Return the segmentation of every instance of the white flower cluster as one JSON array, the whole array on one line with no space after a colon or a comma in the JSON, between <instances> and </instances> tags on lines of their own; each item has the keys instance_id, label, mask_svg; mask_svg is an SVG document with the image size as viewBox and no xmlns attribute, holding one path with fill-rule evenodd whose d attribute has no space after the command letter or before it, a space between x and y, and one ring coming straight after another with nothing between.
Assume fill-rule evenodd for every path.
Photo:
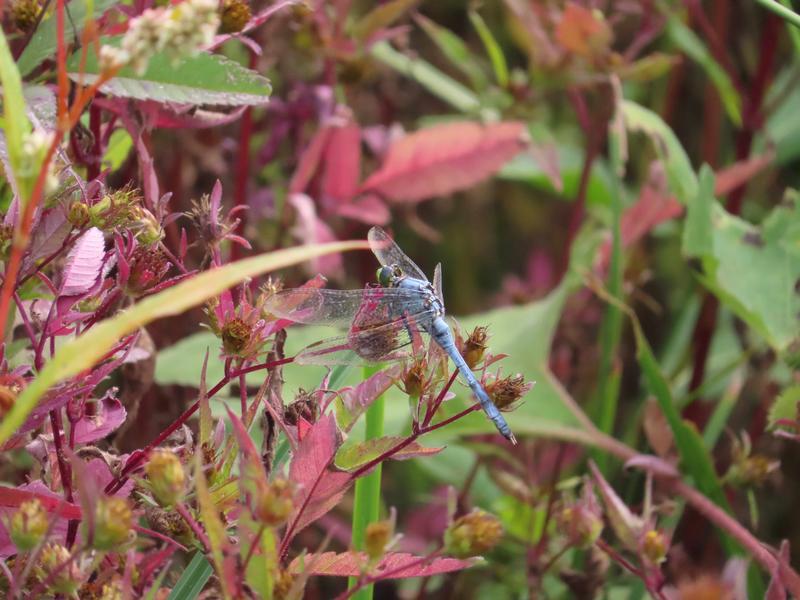
<instances>
[{"instance_id":1,"label":"white flower cluster","mask_svg":"<svg viewBox=\"0 0 800 600\"><path fill-rule=\"evenodd\" d=\"M148 9L138 17L132 20L119 48L108 46L102 46L100 54L101 68L106 69L129 65L140 75L146 70L149 61L155 53L163 52L176 62L185 57L196 54L202 47L211 44L219 26L218 0L188 0L171 8Z\"/></svg>"},{"instance_id":2,"label":"white flower cluster","mask_svg":"<svg viewBox=\"0 0 800 600\"><path fill-rule=\"evenodd\" d=\"M48 150L53 142L53 133L37 128L26 134L23 140L21 149L22 153L17 175L21 178L25 178L33 183L38 176ZM59 181L53 166L53 161L49 162L45 183L44 193L50 193L58 187Z\"/></svg>"}]
</instances>

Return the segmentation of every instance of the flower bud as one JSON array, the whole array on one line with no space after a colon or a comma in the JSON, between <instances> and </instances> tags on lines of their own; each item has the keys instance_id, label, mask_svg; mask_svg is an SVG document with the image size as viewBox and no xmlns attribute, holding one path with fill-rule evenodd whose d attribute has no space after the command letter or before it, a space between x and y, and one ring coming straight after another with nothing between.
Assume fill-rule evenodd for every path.
<instances>
[{"instance_id":1,"label":"flower bud","mask_svg":"<svg viewBox=\"0 0 800 600\"><path fill-rule=\"evenodd\" d=\"M100 600L123 600L124 597L122 583L118 578L111 581L111 582L104 584L101 591Z\"/></svg>"},{"instance_id":2,"label":"flower bud","mask_svg":"<svg viewBox=\"0 0 800 600\"><path fill-rule=\"evenodd\" d=\"M566 534L572 543L581 548L587 548L593 545L600 536L603 529L603 520L599 515L583 506L577 505L566 507L559 513L557 520L560 527Z\"/></svg>"},{"instance_id":3,"label":"flower bud","mask_svg":"<svg viewBox=\"0 0 800 600\"><path fill-rule=\"evenodd\" d=\"M140 296L161 282L170 268L170 264L161 250L156 246L138 246L134 251L130 263L130 274L125 286L127 293L134 297Z\"/></svg>"},{"instance_id":4,"label":"flower bud","mask_svg":"<svg viewBox=\"0 0 800 600\"><path fill-rule=\"evenodd\" d=\"M475 509L471 512L457 519L451 524L445 532L444 539L446 552L458 558L464 558L484 554L498 544L503 534L503 528L498 518L480 509Z\"/></svg>"},{"instance_id":5,"label":"flower bud","mask_svg":"<svg viewBox=\"0 0 800 600\"><path fill-rule=\"evenodd\" d=\"M48 590L54 593L70 596L75 594L80 587L83 577L79 567L71 556L69 550L60 544L50 543L44 547L41 554L39 564L36 569L37 575L41 580L50 579ZM51 579L51 573L56 573Z\"/></svg>"},{"instance_id":6,"label":"flower bud","mask_svg":"<svg viewBox=\"0 0 800 600\"><path fill-rule=\"evenodd\" d=\"M259 522L271 527L279 526L287 520L294 508L292 484L287 480L282 478L277 478L265 486L259 486L255 499L254 516Z\"/></svg>"},{"instance_id":7,"label":"flower bud","mask_svg":"<svg viewBox=\"0 0 800 600\"><path fill-rule=\"evenodd\" d=\"M133 516L130 505L126 499L119 497L114 496L110 497L102 497L98 500L95 510L94 536L92 542L92 547L99 550L109 551L119 547L127 541L133 525Z\"/></svg>"},{"instance_id":8,"label":"flower bud","mask_svg":"<svg viewBox=\"0 0 800 600\"><path fill-rule=\"evenodd\" d=\"M669 544L664 535L657 530L651 529L645 533L640 542L640 546L642 554L649 562L655 565L662 563L666 558Z\"/></svg>"},{"instance_id":9,"label":"flower bud","mask_svg":"<svg viewBox=\"0 0 800 600\"><path fill-rule=\"evenodd\" d=\"M368 524L365 531L365 535L364 548L370 560L376 562L383 558L387 548L393 540L395 529L395 518L391 518Z\"/></svg>"},{"instance_id":10,"label":"flower bud","mask_svg":"<svg viewBox=\"0 0 800 600\"><path fill-rule=\"evenodd\" d=\"M42 8L38 0L14 0L10 5L10 16L12 21L16 28L23 32L31 32L37 23Z\"/></svg>"},{"instance_id":11,"label":"flower bud","mask_svg":"<svg viewBox=\"0 0 800 600\"><path fill-rule=\"evenodd\" d=\"M404 371L402 378L404 390L411 398L419 398L425 390L426 384L427 365L425 359L420 360L414 360L412 364Z\"/></svg>"},{"instance_id":12,"label":"flower bud","mask_svg":"<svg viewBox=\"0 0 800 600\"><path fill-rule=\"evenodd\" d=\"M152 453L145 467L145 472L149 481L151 490L156 501L163 507L169 507L174 505L182 499L185 487L185 472L179 459L173 452L163 449L158 449Z\"/></svg>"},{"instance_id":13,"label":"flower bud","mask_svg":"<svg viewBox=\"0 0 800 600\"><path fill-rule=\"evenodd\" d=\"M278 571L273 591L273 598L276 600L283 600L288 599L296 580L296 576L292 574L289 569L282 569Z\"/></svg>"},{"instance_id":14,"label":"flower bud","mask_svg":"<svg viewBox=\"0 0 800 600\"><path fill-rule=\"evenodd\" d=\"M88 205L79 201L77 201L70 204L67 215L67 219L75 228L80 228L89 223L90 217L90 209Z\"/></svg>"},{"instance_id":15,"label":"flower bud","mask_svg":"<svg viewBox=\"0 0 800 600\"><path fill-rule=\"evenodd\" d=\"M10 523L10 537L19 550L24 552L33 549L43 538L47 532L49 524L46 511L38 499L33 499L22 503L12 517Z\"/></svg>"},{"instance_id":16,"label":"flower bud","mask_svg":"<svg viewBox=\"0 0 800 600\"><path fill-rule=\"evenodd\" d=\"M252 15L249 4L243 0L225 0L223 6L220 25L219 32L223 34L240 32L250 20Z\"/></svg>"}]
</instances>

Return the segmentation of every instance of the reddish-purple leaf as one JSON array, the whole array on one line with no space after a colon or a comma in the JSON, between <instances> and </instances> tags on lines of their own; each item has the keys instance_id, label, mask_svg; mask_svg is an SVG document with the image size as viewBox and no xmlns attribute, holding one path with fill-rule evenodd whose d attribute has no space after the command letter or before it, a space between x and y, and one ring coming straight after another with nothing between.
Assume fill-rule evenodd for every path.
<instances>
[{"instance_id":1,"label":"reddish-purple leaf","mask_svg":"<svg viewBox=\"0 0 800 600\"><path fill-rule=\"evenodd\" d=\"M680 473L674 465L654 455L642 454L638 454L625 462L625 468L638 468L652 473L665 478L680 478Z\"/></svg>"},{"instance_id":2,"label":"reddish-purple leaf","mask_svg":"<svg viewBox=\"0 0 800 600\"><path fill-rule=\"evenodd\" d=\"M375 194L367 194L351 202L340 204L336 207L336 213L343 217L359 221L369 225L386 225L390 220L391 216L388 208L384 202Z\"/></svg>"},{"instance_id":3,"label":"reddish-purple leaf","mask_svg":"<svg viewBox=\"0 0 800 600\"><path fill-rule=\"evenodd\" d=\"M294 523L288 534L292 536L335 506L344 494L350 481L350 476L346 473L331 469L335 454L340 444L340 436L333 415L325 415L318 420L300 442L291 462L289 470L289 478L299 488L295 510L289 522Z\"/></svg>"},{"instance_id":4,"label":"reddish-purple leaf","mask_svg":"<svg viewBox=\"0 0 800 600\"><path fill-rule=\"evenodd\" d=\"M361 414L382 394L392 386L399 376L401 368L398 364L388 369L378 372L354 387L348 387L341 389L336 401L337 413L337 419L342 429L347 433Z\"/></svg>"},{"instance_id":5,"label":"reddish-purple leaf","mask_svg":"<svg viewBox=\"0 0 800 600\"><path fill-rule=\"evenodd\" d=\"M103 233L98 229L93 227L88 230L77 240L67 256L62 278L61 295L66 296L73 296L82 294L90 290L95 284L102 271L104 255L104 240Z\"/></svg>"},{"instance_id":6,"label":"reddish-purple leaf","mask_svg":"<svg viewBox=\"0 0 800 600\"><path fill-rule=\"evenodd\" d=\"M128 414L119 399L107 395L95 403L97 413L93 415L85 415L73 425L74 442L78 444L84 444L93 442L104 438L121 426Z\"/></svg>"},{"instance_id":7,"label":"reddish-purple leaf","mask_svg":"<svg viewBox=\"0 0 800 600\"><path fill-rule=\"evenodd\" d=\"M289 195L288 200L297 212L297 223L293 231L294 235L305 244L315 244L336 241L336 237L328 224L318 216L313 200L305 194L294 193ZM326 274L336 273L342 269L342 259L340 254L331 254L312 261L312 268Z\"/></svg>"},{"instance_id":8,"label":"reddish-purple leaf","mask_svg":"<svg viewBox=\"0 0 800 600\"><path fill-rule=\"evenodd\" d=\"M61 207L57 207L45 210L41 218L32 231L32 236L29 246L22 263L21 272L26 275L36 262L53 254L61 248L72 229L72 225L67 220L64 212Z\"/></svg>"},{"instance_id":9,"label":"reddish-purple leaf","mask_svg":"<svg viewBox=\"0 0 800 600\"><path fill-rule=\"evenodd\" d=\"M396 552L387 554L375 568L370 570L370 574L380 579L423 577L463 570L476 564L480 559L470 559L464 560L442 557L432 558ZM341 553L331 552L304 555L293 560L289 567L290 572L297 574L303 573L308 575L325 576L358 577L369 562L365 553L350 551Z\"/></svg>"},{"instance_id":10,"label":"reddish-purple leaf","mask_svg":"<svg viewBox=\"0 0 800 600\"><path fill-rule=\"evenodd\" d=\"M347 471L353 471L383 455L391 450L400 446L406 438L398 436L386 436L344 446L338 452L335 459L336 466ZM392 460L405 460L422 456L428 456L437 454L444 448L440 447L425 447L416 442L411 442L389 456Z\"/></svg>"},{"instance_id":11,"label":"reddish-purple leaf","mask_svg":"<svg viewBox=\"0 0 800 600\"><path fill-rule=\"evenodd\" d=\"M436 126L416 132L401 139L392 145L381 168L367 179L362 186L361 191L373 191L391 200L413 202L434 196L443 195L468 188L492 175L508 161L525 148L529 140L525 125L520 122L504 122L486 125L470 122L456 122Z\"/></svg>"},{"instance_id":12,"label":"reddish-purple leaf","mask_svg":"<svg viewBox=\"0 0 800 600\"><path fill-rule=\"evenodd\" d=\"M324 156L324 168L321 188L322 194L340 203L351 199L356 193L360 179L361 157L361 142L360 127L351 121L339 127L333 127L325 145Z\"/></svg>"},{"instance_id":13,"label":"reddish-purple leaf","mask_svg":"<svg viewBox=\"0 0 800 600\"><path fill-rule=\"evenodd\" d=\"M749 159L737 162L725 168L719 170L716 174L714 192L716 196L725 196L760 173L764 169L772 163L775 157L774 152L770 151L763 155L756 156Z\"/></svg>"},{"instance_id":14,"label":"reddish-purple leaf","mask_svg":"<svg viewBox=\"0 0 800 600\"><path fill-rule=\"evenodd\" d=\"M589 466L595 483L606 507L606 515L612 528L624 546L633 551L637 551L639 535L644 527L643 519L637 515L633 514L629 508L605 479L595 464L591 460Z\"/></svg>"},{"instance_id":15,"label":"reddish-purple leaf","mask_svg":"<svg viewBox=\"0 0 800 600\"><path fill-rule=\"evenodd\" d=\"M226 406L229 418L232 424L234 434L237 440L241 457L240 471L243 477L251 478L265 487L269 484L266 475L259 452L249 435L242 421Z\"/></svg>"},{"instance_id":16,"label":"reddish-purple leaf","mask_svg":"<svg viewBox=\"0 0 800 600\"><path fill-rule=\"evenodd\" d=\"M332 131L330 127L323 127L314 136L309 144L303 152L291 180L289 184L289 190L290 194L305 192L318 168L319 164Z\"/></svg>"}]
</instances>

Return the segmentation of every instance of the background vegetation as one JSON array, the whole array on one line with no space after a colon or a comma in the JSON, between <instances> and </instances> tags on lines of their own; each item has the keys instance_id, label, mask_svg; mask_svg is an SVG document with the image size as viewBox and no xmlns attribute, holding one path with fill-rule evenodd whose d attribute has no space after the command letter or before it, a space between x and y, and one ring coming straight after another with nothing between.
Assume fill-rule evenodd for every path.
<instances>
[{"instance_id":1,"label":"background vegetation","mask_svg":"<svg viewBox=\"0 0 800 600\"><path fill-rule=\"evenodd\" d=\"M2 90L0 352L0 585L6 598L70 597L91 598L450 598L778 598L800 597L794 512L800 489L793 480L800 429L800 197L797 193L800 20L789 0L700 0L327 1L8 0L4 3L0 55ZM447 311L459 316L459 345L516 435L516 447L499 436L436 348L417 346L406 364L327 369L293 362L301 348L336 333L325 327L297 327L269 312L272 294L286 286L361 288L374 280L375 261L363 239L374 225L385 227L429 276L441 262Z\"/></svg>"}]
</instances>

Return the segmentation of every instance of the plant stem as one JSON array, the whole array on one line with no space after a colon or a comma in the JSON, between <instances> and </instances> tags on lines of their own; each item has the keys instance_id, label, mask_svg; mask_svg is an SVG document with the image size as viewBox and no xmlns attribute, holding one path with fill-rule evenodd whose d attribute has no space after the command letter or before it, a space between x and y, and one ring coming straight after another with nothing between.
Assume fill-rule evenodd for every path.
<instances>
[{"instance_id":1,"label":"plant stem","mask_svg":"<svg viewBox=\"0 0 800 600\"><path fill-rule=\"evenodd\" d=\"M351 545L354 550L364 550L367 525L377 521L380 515L382 463L379 462L371 472L356 480L355 485L352 524L352 538ZM383 436L384 426L385 399L382 394L370 405L366 412L366 424L365 441L379 438ZM374 588L370 583L354 593L353 597L359 600L372 600ZM377 371L373 366L364 369L364 378L367 379ZM358 587L358 577L349 577L349 588Z\"/></svg>"}]
</instances>

